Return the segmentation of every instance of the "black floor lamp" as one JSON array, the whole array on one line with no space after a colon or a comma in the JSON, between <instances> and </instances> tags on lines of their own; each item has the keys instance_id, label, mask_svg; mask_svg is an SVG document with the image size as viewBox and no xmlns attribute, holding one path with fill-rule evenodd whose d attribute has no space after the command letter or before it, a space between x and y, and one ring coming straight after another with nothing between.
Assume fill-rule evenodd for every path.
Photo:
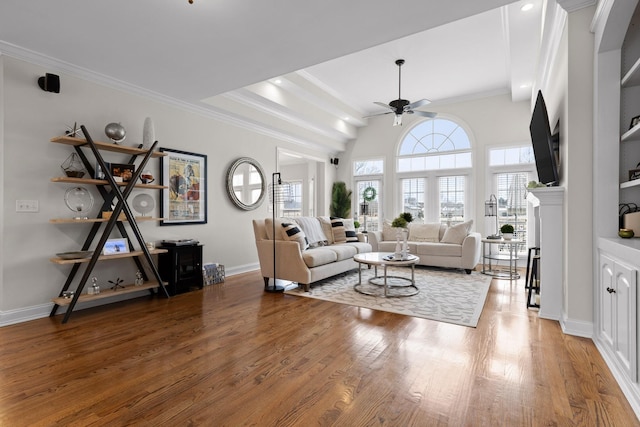
<instances>
[{"instance_id":1,"label":"black floor lamp","mask_svg":"<svg viewBox=\"0 0 640 427\"><path fill-rule=\"evenodd\" d=\"M278 283L276 271L276 226L277 208L278 204L283 202L286 189L286 185L282 185L281 176L279 172L274 172L272 176L271 190L269 195L272 203L272 232L273 254L273 282L271 286L267 284L265 287L265 291L275 293L284 292L285 289L283 285Z\"/></svg>"}]
</instances>

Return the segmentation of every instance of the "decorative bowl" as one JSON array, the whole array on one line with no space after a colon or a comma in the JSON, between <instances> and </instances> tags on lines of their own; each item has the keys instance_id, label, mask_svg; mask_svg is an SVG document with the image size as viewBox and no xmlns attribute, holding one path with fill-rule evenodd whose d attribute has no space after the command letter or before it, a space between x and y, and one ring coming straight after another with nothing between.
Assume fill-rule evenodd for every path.
<instances>
[{"instance_id":1,"label":"decorative bowl","mask_svg":"<svg viewBox=\"0 0 640 427\"><path fill-rule=\"evenodd\" d=\"M93 254L93 251L73 251L71 252L57 253L56 255L60 258L65 260L76 259L87 258Z\"/></svg>"},{"instance_id":2,"label":"decorative bowl","mask_svg":"<svg viewBox=\"0 0 640 427\"><path fill-rule=\"evenodd\" d=\"M630 238L634 237L634 231L631 229L620 229L618 233L618 235L622 238Z\"/></svg>"},{"instance_id":3,"label":"decorative bowl","mask_svg":"<svg viewBox=\"0 0 640 427\"><path fill-rule=\"evenodd\" d=\"M80 178L84 176L85 172L84 171L80 171L66 170L65 173L67 176L68 177L76 178Z\"/></svg>"}]
</instances>

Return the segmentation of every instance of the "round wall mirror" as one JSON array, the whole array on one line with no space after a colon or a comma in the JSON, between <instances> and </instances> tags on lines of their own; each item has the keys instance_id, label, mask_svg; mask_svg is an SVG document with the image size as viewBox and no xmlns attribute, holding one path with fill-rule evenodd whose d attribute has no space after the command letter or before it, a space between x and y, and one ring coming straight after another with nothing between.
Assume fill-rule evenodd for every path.
<instances>
[{"instance_id":1,"label":"round wall mirror","mask_svg":"<svg viewBox=\"0 0 640 427\"><path fill-rule=\"evenodd\" d=\"M252 158L244 157L236 160L229 168L227 174L227 193L233 203L238 207L244 210L252 210L258 208L262 203L266 194L266 181L264 172L258 162Z\"/></svg>"}]
</instances>

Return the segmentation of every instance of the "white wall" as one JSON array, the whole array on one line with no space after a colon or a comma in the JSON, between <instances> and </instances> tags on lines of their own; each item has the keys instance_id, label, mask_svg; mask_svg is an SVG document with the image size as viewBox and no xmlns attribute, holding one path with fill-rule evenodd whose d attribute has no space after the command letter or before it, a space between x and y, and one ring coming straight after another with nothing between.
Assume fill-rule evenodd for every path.
<instances>
[{"instance_id":1,"label":"white wall","mask_svg":"<svg viewBox=\"0 0 640 427\"><path fill-rule=\"evenodd\" d=\"M545 98L552 127L560 119L560 185L565 186L563 253L563 330L574 334L591 336L593 318L593 271L590 266L593 248L593 197L592 192L593 162L593 129L594 35L589 31L595 8L590 6L568 14L558 52L551 65L547 81L543 82L541 89Z\"/></svg>"},{"instance_id":2,"label":"white wall","mask_svg":"<svg viewBox=\"0 0 640 427\"><path fill-rule=\"evenodd\" d=\"M255 211L242 211L231 204L225 192L226 170L237 157L247 156L256 159L264 168L268 181L275 168L278 147L291 148L291 144L170 105L123 92L60 73L61 89L59 94L44 92L37 86L37 78L48 72L55 72L11 57L3 56L0 70L4 119L0 123L4 128L0 135L0 158L4 159L0 180L4 180L0 218L3 256L0 261L3 265L0 286L0 324L27 317L37 317L49 313L51 298L58 295L70 268L48 262L56 253L80 249L90 226L71 224L56 225L49 223L49 219L71 217L72 213L65 206L63 196L69 185L52 183L49 179L62 175L60 165L72 151L70 147L49 142L50 138L63 134L67 125L84 124L94 139L105 141L104 128L108 122L120 122L128 130L124 146L141 144L143 123L146 116L152 117L159 146L208 155L208 225L161 226L150 221L139 224L145 240L195 238L204 244L204 261L224 263L228 274L258 268L251 219L269 216L266 202ZM94 272L101 284L118 276L132 281L136 269L131 260L102 262ZM18 198L39 200L39 213L15 213L15 202ZM296 151L328 159L328 155L296 146ZM128 156L105 154L106 161L123 162ZM159 161L151 159L148 167L158 176ZM99 193L87 185L96 199L93 216L97 215ZM158 201L159 191L147 191Z\"/></svg>"},{"instance_id":3,"label":"white wall","mask_svg":"<svg viewBox=\"0 0 640 427\"><path fill-rule=\"evenodd\" d=\"M529 124L531 115L529 102L512 102L510 96L505 94L448 105L431 105L428 109L439 113L439 117L449 118L461 124L469 134L473 148L472 206L469 212L470 218L474 219L474 228L484 234L484 203L492 192L486 181L487 167L487 148L491 147L530 143ZM393 127L391 117L385 116L369 119L369 125L361 129L358 138L351 143L340 162L339 178L352 186L351 171L351 161L374 157L383 157L385 161L384 201L383 211L387 219L391 219L398 214L398 191L395 178L395 158L399 142L407 131L418 118L405 115L403 119L403 126Z\"/></svg>"}]
</instances>

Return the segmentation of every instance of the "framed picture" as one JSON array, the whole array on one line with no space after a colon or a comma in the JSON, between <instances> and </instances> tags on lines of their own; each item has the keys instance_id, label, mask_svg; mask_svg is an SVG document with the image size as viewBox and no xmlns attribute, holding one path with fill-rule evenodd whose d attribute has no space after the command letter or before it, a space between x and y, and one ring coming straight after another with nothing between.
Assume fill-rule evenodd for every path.
<instances>
[{"instance_id":1,"label":"framed picture","mask_svg":"<svg viewBox=\"0 0 640 427\"><path fill-rule=\"evenodd\" d=\"M635 126L639 123L640 123L640 116L636 116L631 119L630 127L629 129L633 128Z\"/></svg>"},{"instance_id":2,"label":"framed picture","mask_svg":"<svg viewBox=\"0 0 640 427\"><path fill-rule=\"evenodd\" d=\"M160 151L167 154L161 158L160 178L162 185L168 187L161 192L161 225L207 224L207 156L205 155L170 149L160 147Z\"/></svg>"},{"instance_id":3,"label":"framed picture","mask_svg":"<svg viewBox=\"0 0 640 427\"><path fill-rule=\"evenodd\" d=\"M111 255L123 253L129 253L130 251L128 246L127 239L123 238L119 238L115 239L108 239L104 246L102 253L104 255Z\"/></svg>"},{"instance_id":4,"label":"framed picture","mask_svg":"<svg viewBox=\"0 0 640 427\"><path fill-rule=\"evenodd\" d=\"M110 163L109 166L111 175L113 176L116 182L129 182L132 178L135 171L135 164L126 164Z\"/></svg>"}]
</instances>

